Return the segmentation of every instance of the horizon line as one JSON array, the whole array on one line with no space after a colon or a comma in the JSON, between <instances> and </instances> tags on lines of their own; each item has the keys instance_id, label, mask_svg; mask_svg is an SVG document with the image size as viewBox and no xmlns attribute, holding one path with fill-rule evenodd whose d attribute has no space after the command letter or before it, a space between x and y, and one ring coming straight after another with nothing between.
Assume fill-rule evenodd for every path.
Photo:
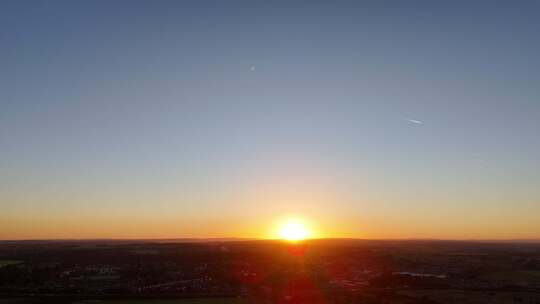
<instances>
[{"instance_id":1,"label":"horizon line","mask_svg":"<svg viewBox=\"0 0 540 304\"><path fill-rule=\"evenodd\" d=\"M50 242L75 241L83 242L94 241L109 241L113 242L130 241L144 241L148 242L173 241L198 242L215 242L256 241L284 241L283 239L277 238L261 238L239 237L187 237L165 238L147 238L123 237L121 238L26 238L0 239L0 242ZM308 238L304 241L338 240L365 241L438 241L471 242L513 242L517 243L521 242L536 243L540 243L540 238L506 238L502 239L476 238L408 238L366 238L344 237L325 237L323 238Z\"/></svg>"}]
</instances>

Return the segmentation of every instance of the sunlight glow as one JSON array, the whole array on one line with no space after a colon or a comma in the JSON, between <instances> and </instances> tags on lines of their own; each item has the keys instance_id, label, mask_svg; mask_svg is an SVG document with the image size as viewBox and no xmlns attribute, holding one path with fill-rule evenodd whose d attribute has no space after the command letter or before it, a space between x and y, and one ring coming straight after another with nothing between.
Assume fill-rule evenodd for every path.
<instances>
[{"instance_id":1,"label":"sunlight glow","mask_svg":"<svg viewBox=\"0 0 540 304\"><path fill-rule=\"evenodd\" d=\"M279 234L280 238L290 241L300 241L308 238L310 234L307 228L301 221L295 220L289 220L281 226Z\"/></svg>"}]
</instances>

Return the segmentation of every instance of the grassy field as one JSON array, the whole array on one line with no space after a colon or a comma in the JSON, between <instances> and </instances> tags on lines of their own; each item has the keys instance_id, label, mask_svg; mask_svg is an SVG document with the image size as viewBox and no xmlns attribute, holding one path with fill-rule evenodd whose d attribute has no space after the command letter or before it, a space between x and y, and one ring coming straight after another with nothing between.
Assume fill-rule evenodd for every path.
<instances>
[{"instance_id":1,"label":"grassy field","mask_svg":"<svg viewBox=\"0 0 540 304\"><path fill-rule=\"evenodd\" d=\"M240 299L232 298L201 298L197 299L188 299L154 300L149 299L147 300L91 300L74 302L73 304L246 304L246 302ZM0 299L0 304L30 304L43 303L41 301L30 299ZM46 303L51 303L53 302L47 301Z\"/></svg>"},{"instance_id":2,"label":"grassy field","mask_svg":"<svg viewBox=\"0 0 540 304\"><path fill-rule=\"evenodd\" d=\"M236 298L201 298L197 299L184 299L162 300L91 300L78 302L75 304L242 304L246 303L244 300Z\"/></svg>"},{"instance_id":3,"label":"grassy field","mask_svg":"<svg viewBox=\"0 0 540 304\"><path fill-rule=\"evenodd\" d=\"M540 303L540 295L536 293L516 292L504 292L496 291L492 292L482 291L443 290L410 290L408 291L400 291L399 294L409 296L418 299L426 298L441 304L452 304L456 303L463 304L482 304L486 303L495 304L532 303Z\"/></svg>"},{"instance_id":4,"label":"grassy field","mask_svg":"<svg viewBox=\"0 0 540 304\"><path fill-rule=\"evenodd\" d=\"M540 271L509 271L503 272L494 273L482 276L481 278L484 279L497 281L516 282L540 283Z\"/></svg>"},{"instance_id":5,"label":"grassy field","mask_svg":"<svg viewBox=\"0 0 540 304\"><path fill-rule=\"evenodd\" d=\"M10 265L14 265L22 263L22 261L12 260L0 260L0 268L6 266Z\"/></svg>"}]
</instances>

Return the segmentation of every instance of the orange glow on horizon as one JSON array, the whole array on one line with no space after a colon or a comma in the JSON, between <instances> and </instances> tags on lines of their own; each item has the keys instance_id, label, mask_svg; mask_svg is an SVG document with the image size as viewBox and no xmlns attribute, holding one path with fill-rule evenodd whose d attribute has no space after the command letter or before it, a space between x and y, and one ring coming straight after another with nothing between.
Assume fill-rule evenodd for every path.
<instances>
[{"instance_id":1,"label":"orange glow on horizon","mask_svg":"<svg viewBox=\"0 0 540 304\"><path fill-rule=\"evenodd\" d=\"M305 240L311 236L310 232L306 225L302 221L295 219L289 219L285 223L281 225L279 232L279 238L289 241L293 241L293 242Z\"/></svg>"}]
</instances>

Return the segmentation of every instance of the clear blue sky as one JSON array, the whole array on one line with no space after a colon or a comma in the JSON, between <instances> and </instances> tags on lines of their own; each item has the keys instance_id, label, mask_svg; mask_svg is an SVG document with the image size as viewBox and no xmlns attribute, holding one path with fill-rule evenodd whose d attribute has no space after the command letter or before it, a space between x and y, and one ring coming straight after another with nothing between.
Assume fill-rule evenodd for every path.
<instances>
[{"instance_id":1,"label":"clear blue sky","mask_svg":"<svg viewBox=\"0 0 540 304\"><path fill-rule=\"evenodd\" d=\"M263 236L276 219L291 215L312 221L322 236L477 238L540 238L540 1L8 1L0 1L0 238L232 236Z\"/></svg>"}]
</instances>

